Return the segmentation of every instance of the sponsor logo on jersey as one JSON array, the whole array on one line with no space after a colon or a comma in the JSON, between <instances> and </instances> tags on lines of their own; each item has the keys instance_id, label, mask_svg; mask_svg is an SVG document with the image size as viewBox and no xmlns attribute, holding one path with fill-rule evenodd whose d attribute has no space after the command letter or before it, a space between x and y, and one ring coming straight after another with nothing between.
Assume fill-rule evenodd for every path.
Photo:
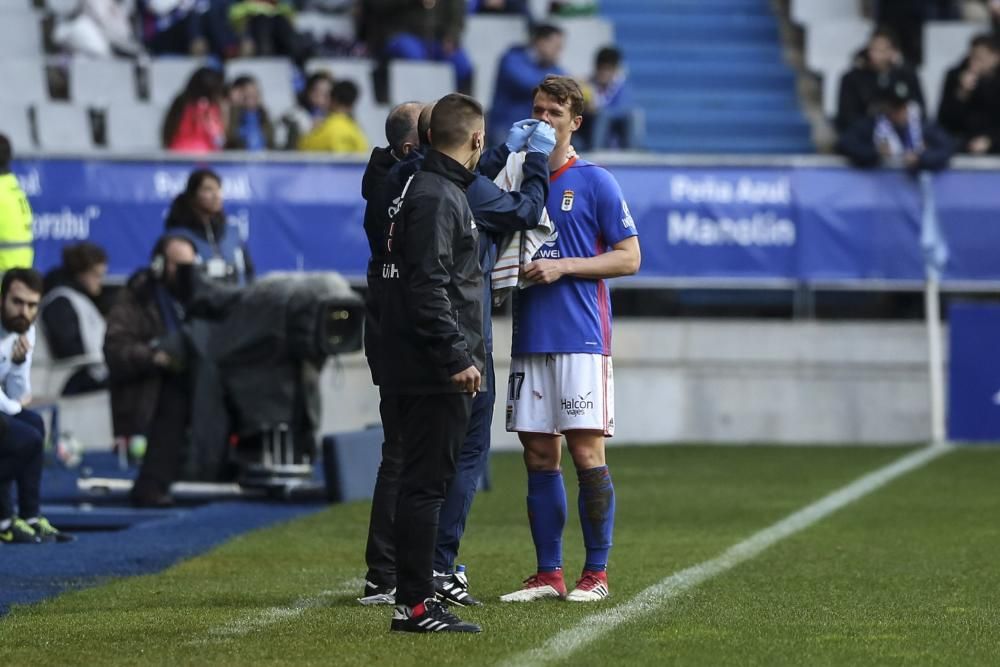
<instances>
[{"instance_id":1,"label":"sponsor logo on jersey","mask_svg":"<svg viewBox=\"0 0 1000 667\"><path fill-rule=\"evenodd\" d=\"M595 406L594 402L590 398L592 392L588 392L587 394L574 397L566 398L561 399L561 405L564 412L569 416L582 416L593 410Z\"/></svg>"},{"instance_id":2,"label":"sponsor logo on jersey","mask_svg":"<svg viewBox=\"0 0 1000 667\"><path fill-rule=\"evenodd\" d=\"M625 200L621 200L622 210L622 223L625 228L635 231L636 227L633 219L627 204Z\"/></svg>"},{"instance_id":3,"label":"sponsor logo on jersey","mask_svg":"<svg viewBox=\"0 0 1000 667\"><path fill-rule=\"evenodd\" d=\"M550 235L546 239L543 244L536 253L535 257L541 259L557 259L561 257L561 251L557 248L555 248L559 234L558 229L554 229Z\"/></svg>"},{"instance_id":4,"label":"sponsor logo on jersey","mask_svg":"<svg viewBox=\"0 0 1000 667\"><path fill-rule=\"evenodd\" d=\"M568 212L572 210L574 201L574 197L575 195L573 190L565 190L563 194L561 206L561 211Z\"/></svg>"}]
</instances>

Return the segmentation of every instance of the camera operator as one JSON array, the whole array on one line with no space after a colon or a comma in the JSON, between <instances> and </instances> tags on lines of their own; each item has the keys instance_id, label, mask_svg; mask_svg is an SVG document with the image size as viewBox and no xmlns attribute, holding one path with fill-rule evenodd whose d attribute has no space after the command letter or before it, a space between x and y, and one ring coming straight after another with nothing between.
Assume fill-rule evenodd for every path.
<instances>
[{"instance_id":1,"label":"camera operator","mask_svg":"<svg viewBox=\"0 0 1000 667\"><path fill-rule=\"evenodd\" d=\"M183 238L168 236L160 239L154 249L150 265L136 272L120 292L108 316L104 351L110 374L113 424L116 438L145 434L149 443L139 476L132 490L131 499L136 506L163 507L174 503L168 489L178 475L181 456L190 419L190 378L184 364L184 345L180 327L184 318L178 267L196 263L195 245Z\"/></svg>"}]
</instances>

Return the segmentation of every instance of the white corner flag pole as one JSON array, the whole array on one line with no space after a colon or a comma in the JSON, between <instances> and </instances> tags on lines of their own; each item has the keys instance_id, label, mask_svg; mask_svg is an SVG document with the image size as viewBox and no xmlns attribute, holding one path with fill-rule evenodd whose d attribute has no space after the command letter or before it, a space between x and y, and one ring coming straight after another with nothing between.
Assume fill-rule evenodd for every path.
<instances>
[{"instance_id":1,"label":"white corner flag pole","mask_svg":"<svg viewBox=\"0 0 1000 667\"><path fill-rule=\"evenodd\" d=\"M929 352L928 356L931 416L931 445L942 445L946 444L943 343L942 328L940 316L940 289L941 272L948 260L948 250L939 226L933 189L933 176L928 172L921 172L919 176L922 199L921 243L925 261L925 310Z\"/></svg>"}]
</instances>

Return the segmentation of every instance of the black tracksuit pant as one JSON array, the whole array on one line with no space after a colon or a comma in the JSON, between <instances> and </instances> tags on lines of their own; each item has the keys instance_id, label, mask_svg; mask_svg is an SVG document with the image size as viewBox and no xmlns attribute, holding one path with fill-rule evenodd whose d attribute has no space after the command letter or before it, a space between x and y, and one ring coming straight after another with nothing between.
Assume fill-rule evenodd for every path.
<instances>
[{"instance_id":1,"label":"black tracksuit pant","mask_svg":"<svg viewBox=\"0 0 1000 667\"><path fill-rule=\"evenodd\" d=\"M439 514L450 482L455 473L457 456L464 440L471 412L472 398L470 394L448 393L416 396L400 395L396 397L403 459L395 517L395 547L397 574L396 603L414 606L435 595L433 563L438 527Z\"/></svg>"},{"instance_id":2,"label":"black tracksuit pant","mask_svg":"<svg viewBox=\"0 0 1000 667\"><path fill-rule=\"evenodd\" d=\"M403 464L404 452L399 424L399 395L381 394L380 410L384 439L382 446L382 455L373 495L366 551L366 561L368 568L366 579L381 586L395 587L396 583L395 540L394 528L399 485Z\"/></svg>"},{"instance_id":3,"label":"black tracksuit pant","mask_svg":"<svg viewBox=\"0 0 1000 667\"><path fill-rule=\"evenodd\" d=\"M12 493L15 481L17 488L17 508L19 517L27 519L38 517L40 513L40 493L44 454L45 427L41 416L31 410L23 410L16 415L0 415L2 435L0 439L0 520L10 519L15 516L14 499Z\"/></svg>"}]
</instances>

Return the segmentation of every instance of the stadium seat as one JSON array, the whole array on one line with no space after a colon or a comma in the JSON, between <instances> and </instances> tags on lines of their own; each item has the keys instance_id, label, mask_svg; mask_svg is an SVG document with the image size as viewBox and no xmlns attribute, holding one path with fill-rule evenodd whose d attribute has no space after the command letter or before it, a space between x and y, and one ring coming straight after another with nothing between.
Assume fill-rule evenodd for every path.
<instances>
[{"instance_id":1,"label":"stadium seat","mask_svg":"<svg viewBox=\"0 0 1000 667\"><path fill-rule=\"evenodd\" d=\"M32 148L34 144L31 131L28 109L26 105L5 101L0 104L0 133L6 135L11 142L15 152Z\"/></svg>"},{"instance_id":2,"label":"stadium seat","mask_svg":"<svg viewBox=\"0 0 1000 667\"><path fill-rule=\"evenodd\" d=\"M372 75L375 65L372 60L361 58L317 58L309 61L307 71L311 73L320 70L326 70L333 76L335 80L344 79L352 81L358 86L359 94L357 102L358 107L375 104L375 100Z\"/></svg>"},{"instance_id":3,"label":"stadium seat","mask_svg":"<svg viewBox=\"0 0 1000 667\"><path fill-rule=\"evenodd\" d=\"M134 103L137 98L134 63L124 59L95 59L83 57L75 57L69 64L69 88L70 100L77 105L100 107L123 103Z\"/></svg>"},{"instance_id":4,"label":"stadium seat","mask_svg":"<svg viewBox=\"0 0 1000 667\"><path fill-rule=\"evenodd\" d=\"M950 21L946 22L934 21L925 25L924 32L925 45L924 50L924 64L920 73L928 114L933 117L937 113L941 90L947 70L956 65L964 57L971 39L977 34L989 32L991 28L988 23Z\"/></svg>"},{"instance_id":5,"label":"stadium seat","mask_svg":"<svg viewBox=\"0 0 1000 667\"><path fill-rule=\"evenodd\" d=\"M808 31L814 27L828 22L844 19L857 19L862 17L860 2L856 0L841 0L834 2L827 0L792 0L790 11L791 19Z\"/></svg>"},{"instance_id":6,"label":"stadium seat","mask_svg":"<svg viewBox=\"0 0 1000 667\"><path fill-rule=\"evenodd\" d=\"M94 145L88 110L82 107L64 103L49 103L35 106L38 146L48 151L88 153L94 151Z\"/></svg>"},{"instance_id":7,"label":"stadium seat","mask_svg":"<svg viewBox=\"0 0 1000 667\"><path fill-rule=\"evenodd\" d=\"M151 103L165 106L170 104L176 95L182 91L191 75L196 69L206 64L203 59L188 57L161 57L151 61L148 67L148 75L149 97Z\"/></svg>"},{"instance_id":8,"label":"stadium seat","mask_svg":"<svg viewBox=\"0 0 1000 667\"><path fill-rule=\"evenodd\" d=\"M822 77L823 93L823 109L828 116L835 115L838 101L837 97L840 78L849 69L854 53L865 45L872 30L872 22L861 19L842 19L835 21L830 21L813 26L806 34L805 45L805 63L807 68Z\"/></svg>"},{"instance_id":9,"label":"stadium seat","mask_svg":"<svg viewBox=\"0 0 1000 667\"><path fill-rule=\"evenodd\" d=\"M129 104L119 102L108 109L106 117L106 126L107 148L120 152L141 152L156 151L161 148L161 140L160 131L166 111L164 108L151 104L133 102Z\"/></svg>"},{"instance_id":10,"label":"stadium seat","mask_svg":"<svg viewBox=\"0 0 1000 667\"><path fill-rule=\"evenodd\" d=\"M10 91L16 91L16 101L20 103L43 103L49 100L44 60L40 57L22 57L15 58L0 58L0 101L13 102L15 97Z\"/></svg>"},{"instance_id":11,"label":"stadium seat","mask_svg":"<svg viewBox=\"0 0 1000 667\"><path fill-rule=\"evenodd\" d=\"M463 39L464 46L472 61L475 69L473 95L488 108L492 105L492 99L495 86L497 65L503 54L512 46L525 43L529 40L526 20L519 16L503 16L473 15L467 18Z\"/></svg>"},{"instance_id":12,"label":"stadium seat","mask_svg":"<svg viewBox=\"0 0 1000 667\"><path fill-rule=\"evenodd\" d=\"M295 27L301 33L311 34L314 39L321 41L327 36L331 36L347 40L353 40L355 36L355 26L352 17L341 15L332 15L319 12L302 12L295 15Z\"/></svg>"},{"instance_id":13,"label":"stadium seat","mask_svg":"<svg viewBox=\"0 0 1000 667\"><path fill-rule=\"evenodd\" d=\"M371 146L386 146L385 127L385 121L391 108L389 105L367 104L355 106L354 118L361 128Z\"/></svg>"},{"instance_id":14,"label":"stadium seat","mask_svg":"<svg viewBox=\"0 0 1000 667\"><path fill-rule=\"evenodd\" d=\"M580 17L582 18L563 19L552 22L565 30L566 40L561 64L572 76L587 77L592 74L596 53L602 47L615 44L615 30L613 25L605 19L596 17Z\"/></svg>"},{"instance_id":15,"label":"stadium seat","mask_svg":"<svg viewBox=\"0 0 1000 667\"><path fill-rule=\"evenodd\" d=\"M20 8L17 3L7 0L0 8L0 58L19 57L43 54L42 28L39 15L25 3L21 3L25 9Z\"/></svg>"},{"instance_id":16,"label":"stadium seat","mask_svg":"<svg viewBox=\"0 0 1000 667\"><path fill-rule=\"evenodd\" d=\"M260 88L262 104L272 116L279 115L294 105L295 101L293 82L293 65L289 59L277 57L243 58L229 61L226 66L226 78L229 83L237 77L243 75L250 75L256 78Z\"/></svg>"},{"instance_id":17,"label":"stadium seat","mask_svg":"<svg viewBox=\"0 0 1000 667\"><path fill-rule=\"evenodd\" d=\"M396 60L389 63L389 100L392 105L411 100L435 100L447 94L455 91L455 74L452 64L431 62Z\"/></svg>"}]
</instances>

